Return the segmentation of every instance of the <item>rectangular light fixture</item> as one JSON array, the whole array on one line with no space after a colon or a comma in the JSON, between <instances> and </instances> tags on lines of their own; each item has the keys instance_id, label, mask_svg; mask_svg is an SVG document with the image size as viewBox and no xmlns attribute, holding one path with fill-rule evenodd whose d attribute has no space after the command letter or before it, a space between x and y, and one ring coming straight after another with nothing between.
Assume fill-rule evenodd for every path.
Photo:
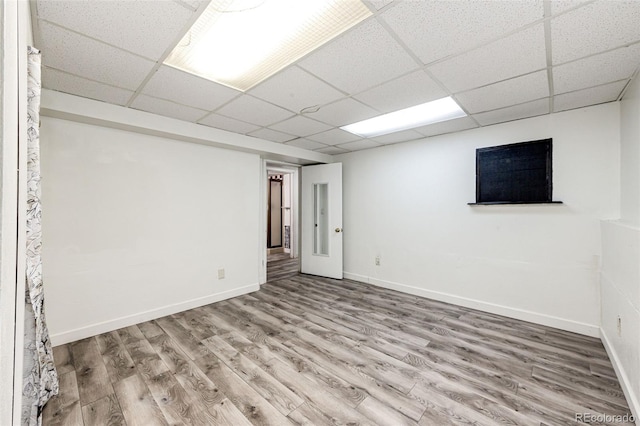
<instances>
[{"instance_id":1,"label":"rectangular light fixture","mask_svg":"<svg viewBox=\"0 0 640 426\"><path fill-rule=\"evenodd\" d=\"M179 69L228 86L244 92L373 14L360 0L212 0L188 32L170 54L164 63Z\"/></svg>"},{"instance_id":2,"label":"rectangular light fixture","mask_svg":"<svg viewBox=\"0 0 640 426\"><path fill-rule=\"evenodd\" d=\"M466 114L451 97L448 97L437 100L389 113L342 127L341 129L363 137L375 137L399 131L410 129L466 116Z\"/></svg>"}]
</instances>

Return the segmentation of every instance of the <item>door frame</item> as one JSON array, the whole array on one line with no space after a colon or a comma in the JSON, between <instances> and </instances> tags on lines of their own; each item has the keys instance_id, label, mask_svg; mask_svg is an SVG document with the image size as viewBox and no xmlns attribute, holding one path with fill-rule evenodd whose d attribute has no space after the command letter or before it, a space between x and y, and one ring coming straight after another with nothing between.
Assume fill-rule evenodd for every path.
<instances>
[{"instance_id":1,"label":"door frame","mask_svg":"<svg viewBox=\"0 0 640 426\"><path fill-rule=\"evenodd\" d=\"M262 159L260 178L260 193L259 224L259 256L260 261L259 282L260 285L266 283L267 279L267 204L269 201L267 188L269 171L275 171L284 174L291 174L292 210L293 208L291 234L292 232L291 245L291 253L294 258L299 258L300 252L300 180L301 176L300 171L301 166L289 163L270 160Z\"/></svg>"},{"instance_id":2,"label":"door frame","mask_svg":"<svg viewBox=\"0 0 640 426\"><path fill-rule=\"evenodd\" d=\"M2 51L2 99L1 118L2 122L0 174L0 329L0 384L0 425L21 425L22 403L24 339L25 299L26 213L27 127L27 45L31 42L29 21L30 17L30 3L6 1L2 5Z\"/></svg>"},{"instance_id":3,"label":"door frame","mask_svg":"<svg viewBox=\"0 0 640 426\"><path fill-rule=\"evenodd\" d=\"M267 206L267 249L280 248L284 248L284 244L283 231L282 233L284 215L281 207L279 210L280 220L280 244L276 246L273 245L272 238L272 225L274 212L272 208L272 199L274 191L273 184L274 181L279 182L280 196L280 204L282 204L284 197L284 179L280 180L276 180L269 176L268 179L268 193L267 197L268 201Z\"/></svg>"}]
</instances>

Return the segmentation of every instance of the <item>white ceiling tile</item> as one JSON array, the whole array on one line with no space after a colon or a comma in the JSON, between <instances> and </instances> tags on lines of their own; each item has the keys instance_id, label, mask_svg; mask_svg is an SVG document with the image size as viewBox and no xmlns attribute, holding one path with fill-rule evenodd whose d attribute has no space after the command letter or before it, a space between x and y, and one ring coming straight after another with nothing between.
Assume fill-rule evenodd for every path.
<instances>
[{"instance_id":1,"label":"white ceiling tile","mask_svg":"<svg viewBox=\"0 0 640 426\"><path fill-rule=\"evenodd\" d=\"M558 64L640 40L640 1L600 1L582 7L551 20L551 32L553 65Z\"/></svg>"},{"instance_id":2,"label":"white ceiling tile","mask_svg":"<svg viewBox=\"0 0 640 426\"><path fill-rule=\"evenodd\" d=\"M522 103L536 99L550 96L549 93L547 74L545 70L480 88L458 94L456 96L458 103L470 113L476 113L491 110Z\"/></svg>"},{"instance_id":3,"label":"white ceiling tile","mask_svg":"<svg viewBox=\"0 0 640 426\"><path fill-rule=\"evenodd\" d=\"M299 65L334 86L350 94L354 94L394 78L419 67L414 61L375 19L370 19L362 23L354 29L325 46L321 48L302 60Z\"/></svg>"},{"instance_id":4,"label":"white ceiling tile","mask_svg":"<svg viewBox=\"0 0 640 426\"><path fill-rule=\"evenodd\" d=\"M301 148L310 150L314 150L326 147L324 144L306 139L302 138L300 138L284 143L287 145L289 145Z\"/></svg>"},{"instance_id":5,"label":"white ceiling tile","mask_svg":"<svg viewBox=\"0 0 640 426\"><path fill-rule=\"evenodd\" d=\"M241 95L241 92L183 71L167 66L161 66L143 88L142 93L176 102L198 108L210 111L215 109L237 96Z\"/></svg>"},{"instance_id":6,"label":"white ceiling tile","mask_svg":"<svg viewBox=\"0 0 640 426\"><path fill-rule=\"evenodd\" d=\"M356 140L361 139L360 137L349 132L347 132L337 128L326 131L307 137L309 139L323 143L327 145L336 145L342 143L350 142Z\"/></svg>"},{"instance_id":7,"label":"white ceiling tile","mask_svg":"<svg viewBox=\"0 0 640 426\"><path fill-rule=\"evenodd\" d=\"M349 151L355 151L373 148L381 146L380 144L372 140L368 139L364 139L356 141L338 145L338 147Z\"/></svg>"},{"instance_id":8,"label":"white ceiling tile","mask_svg":"<svg viewBox=\"0 0 640 426\"><path fill-rule=\"evenodd\" d=\"M640 43L627 47L625 47L558 66L553 68L554 91L557 94L563 93L614 81L630 78L636 70L640 64Z\"/></svg>"},{"instance_id":9,"label":"white ceiling tile","mask_svg":"<svg viewBox=\"0 0 640 426\"><path fill-rule=\"evenodd\" d=\"M199 124L207 125L207 126L225 130L237 133L244 134L255 130L260 127L247 123L237 120L219 115L214 113L209 115L203 119L199 121Z\"/></svg>"},{"instance_id":10,"label":"white ceiling tile","mask_svg":"<svg viewBox=\"0 0 640 426\"><path fill-rule=\"evenodd\" d=\"M270 127L275 130L292 134L299 136L306 136L325 131L331 128L331 126L303 116L297 116L271 126Z\"/></svg>"},{"instance_id":11,"label":"white ceiling tile","mask_svg":"<svg viewBox=\"0 0 640 426\"><path fill-rule=\"evenodd\" d=\"M353 123L379 115L380 113L373 109L351 98L348 98L323 107L318 112L305 114L307 116L336 126L340 126Z\"/></svg>"},{"instance_id":12,"label":"white ceiling tile","mask_svg":"<svg viewBox=\"0 0 640 426\"><path fill-rule=\"evenodd\" d=\"M382 112L390 112L409 107L441 98L446 97L447 93L432 79L423 71L423 70L419 70L412 73L366 91L353 97Z\"/></svg>"},{"instance_id":13,"label":"white ceiling tile","mask_svg":"<svg viewBox=\"0 0 640 426\"><path fill-rule=\"evenodd\" d=\"M57 70L44 67L42 70L42 77L43 87L50 89L110 103L118 105L125 105L134 93L134 92L99 83L79 77L68 74Z\"/></svg>"},{"instance_id":14,"label":"white ceiling tile","mask_svg":"<svg viewBox=\"0 0 640 426\"><path fill-rule=\"evenodd\" d=\"M618 100L617 99L627 83L627 81L621 81L586 89L559 95L554 97L554 110L555 112L577 108Z\"/></svg>"},{"instance_id":15,"label":"white ceiling tile","mask_svg":"<svg viewBox=\"0 0 640 426\"><path fill-rule=\"evenodd\" d=\"M429 68L435 77L454 93L474 88L546 68L546 56L544 26L540 24L453 58L436 64Z\"/></svg>"},{"instance_id":16,"label":"white ceiling tile","mask_svg":"<svg viewBox=\"0 0 640 426\"><path fill-rule=\"evenodd\" d=\"M393 2L395 0L366 0L365 3L369 3L373 6L375 10L379 10L386 6L387 5Z\"/></svg>"},{"instance_id":17,"label":"white ceiling tile","mask_svg":"<svg viewBox=\"0 0 640 426\"><path fill-rule=\"evenodd\" d=\"M41 1L36 2L38 17L113 45L157 61L169 46L179 37L191 18L194 12L187 9L174 2L166 1L115 0L107 1ZM121 24L126 21L126 25Z\"/></svg>"},{"instance_id":18,"label":"white ceiling tile","mask_svg":"<svg viewBox=\"0 0 640 426\"><path fill-rule=\"evenodd\" d=\"M154 66L155 63L124 51L82 36L45 22L39 21L41 37L40 47L42 51L43 65L84 77L120 87L135 90L146 77Z\"/></svg>"},{"instance_id":19,"label":"white ceiling tile","mask_svg":"<svg viewBox=\"0 0 640 426\"><path fill-rule=\"evenodd\" d=\"M240 97L235 99L215 112L223 115L243 121L255 124L259 126L267 126L295 115L293 113L277 106L245 94Z\"/></svg>"},{"instance_id":20,"label":"white ceiling tile","mask_svg":"<svg viewBox=\"0 0 640 426\"><path fill-rule=\"evenodd\" d=\"M209 3L209 0L174 0L178 3L182 3L187 5L193 9L197 9L201 4L205 4Z\"/></svg>"},{"instance_id":21,"label":"white ceiling tile","mask_svg":"<svg viewBox=\"0 0 640 426\"><path fill-rule=\"evenodd\" d=\"M578 6L583 5L591 1L592 0L553 0L550 2L551 10L551 14L556 15L564 11Z\"/></svg>"},{"instance_id":22,"label":"white ceiling tile","mask_svg":"<svg viewBox=\"0 0 640 426\"><path fill-rule=\"evenodd\" d=\"M251 136L257 137L259 138L281 143L284 142L289 141L296 138L296 136L280 132L266 128L263 128L252 132L248 134Z\"/></svg>"},{"instance_id":23,"label":"white ceiling tile","mask_svg":"<svg viewBox=\"0 0 640 426\"><path fill-rule=\"evenodd\" d=\"M430 63L489 41L544 17L543 1L500 1L496 0L482 1L444 1L422 0L401 2L380 15L383 19L413 52L426 64Z\"/></svg>"},{"instance_id":24,"label":"white ceiling tile","mask_svg":"<svg viewBox=\"0 0 640 426\"><path fill-rule=\"evenodd\" d=\"M349 152L349 151L343 149L335 146L331 146L323 148L322 148L315 150L318 152L331 155L337 155Z\"/></svg>"},{"instance_id":25,"label":"white ceiling tile","mask_svg":"<svg viewBox=\"0 0 640 426\"><path fill-rule=\"evenodd\" d=\"M141 110L190 122L194 122L207 113L205 111L184 106L168 101L144 95L138 95L131 105L132 108Z\"/></svg>"},{"instance_id":26,"label":"white ceiling tile","mask_svg":"<svg viewBox=\"0 0 640 426\"><path fill-rule=\"evenodd\" d=\"M549 113L549 99L545 98L530 102L497 110L476 114L473 117L483 126L504 122L542 115Z\"/></svg>"},{"instance_id":27,"label":"white ceiling tile","mask_svg":"<svg viewBox=\"0 0 640 426\"><path fill-rule=\"evenodd\" d=\"M471 117L464 117L456 119L445 121L414 129L416 131L425 136L432 136L460 131L478 127L477 123Z\"/></svg>"},{"instance_id":28,"label":"white ceiling tile","mask_svg":"<svg viewBox=\"0 0 640 426\"><path fill-rule=\"evenodd\" d=\"M295 65L277 74L265 82L260 84L248 92L250 94L286 108L293 111L298 112L307 107L326 104L344 97L342 93Z\"/></svg>"},{"instance_id":29,"label":"white ceiling tile","mask_svg":"<svg viewBox=\"0 0 640 426\"><path fill-rule=\"evenodd\" d=\"M149 76L156 64L142 56L156 58L169 47L195 9L208 0L180 0L161 2L143 0L79 1L35 0L35 13L46 17L35 22L36 45L43 51L43 85L51 89L125 106L133 91L141 88L143 96L137 97L133 107L194 122L214 110L204 122L211 126L276 141L292 140L291 130L310 141L334 146L358 142L371 147L374 142L309 120L340 126L442 97L451 88L462 107L489 123L545 113L545 99L549 96L546 72L534 72L546 66L541 19L543 15L542 0L478 0L470 1L412 0L403 1L371 0L366 3L372 9L383 7L381 14L367 20L245 94L166 66ZM640 62L640 1L612 1L554 0L550 1L554 82L557 110L613 100ZM476 127L472 118L466 118L411 130L427 136ZM406 45L431 67L426 73L405 49ZM320 111L296 116L296 112L313 105L321 105ZM401 137L397 134L382 138L383 142ZM150 77L144 88L139 85Z\"/></svg>"},{"instance_id":30,"label":"white ceiling tile","mask_svg":"<svg viewBox=\"0 0 640 426\"><path fill-rule=\"evenodd\" d=\"M407 130L403 131L397 132L370 139L383 145L397 143L424 138L424 136L417 132L413 130Z\"/></svg>"}]
</instances>

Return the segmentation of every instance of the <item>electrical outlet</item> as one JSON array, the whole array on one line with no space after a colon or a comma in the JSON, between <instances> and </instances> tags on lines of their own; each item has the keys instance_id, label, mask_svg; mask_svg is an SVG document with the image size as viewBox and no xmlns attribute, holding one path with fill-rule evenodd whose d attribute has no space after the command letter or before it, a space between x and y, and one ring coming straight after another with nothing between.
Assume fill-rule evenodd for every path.
<instances>
[{"instance_id":1,"label":"electrical outlet","mask_svg":"<svg viewBox=\"0 0 640 426\"><path fill-rule=\"evenodd\" d=\"M375 264L376 266L380 266L381 262L380 260L380 256L376 256L375 259Z\"/></svg>"},{"instance_id":2,"label":"electrical outlet","mask_svg":"<svg viewBox=\"0 0 640 426\"><path fill-rule=\"evenodd\" d=\"M618 316L617 319L617 330L618 336L621 336L622 332L622 321L620 316Z\"/></svg>"},{"instance_id":3,"label":"electrical outlet","mask_svg":"<svg viewBox=\"0 0 640 426\"><path fill-rule=\"evenodd\" d=\"M218 279L224 279L225 277L225 272L224 268L220 268L222 269L218 269Z\"/></svg>"}]
</instances>

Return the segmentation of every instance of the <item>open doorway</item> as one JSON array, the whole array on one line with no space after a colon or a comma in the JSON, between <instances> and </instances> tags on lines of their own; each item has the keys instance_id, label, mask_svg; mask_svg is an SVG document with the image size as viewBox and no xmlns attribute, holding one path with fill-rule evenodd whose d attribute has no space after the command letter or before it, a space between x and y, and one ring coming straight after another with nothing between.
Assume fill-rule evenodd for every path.
<instances>
[{"instance_id":1,"label":"open doorway","mask_svg":"<svg viewBox=\"0 0 640 426\"><path fill-rule=\"evenodd\" d=\"M268 171L268 183L267 194L268 198L267 209L267 256L279 254L289 254L291 249L290 238L291 209L287 197L290 192L290 176L278 172Z\"/></svg>"},{"instance_id":2,"label":"open doorway","mask_svg":"<svg viewBox=\"0 0 640 426\"><path fill-rule=\"evenodd\" d=\"M266 265L262 282L272 281L295 275L300 272L299 251L299 181L298 167L277 163L265 162L265 202L266 210L263 219L265 228L264 249L264 258Z\"/></svg>"}]
</instances>

